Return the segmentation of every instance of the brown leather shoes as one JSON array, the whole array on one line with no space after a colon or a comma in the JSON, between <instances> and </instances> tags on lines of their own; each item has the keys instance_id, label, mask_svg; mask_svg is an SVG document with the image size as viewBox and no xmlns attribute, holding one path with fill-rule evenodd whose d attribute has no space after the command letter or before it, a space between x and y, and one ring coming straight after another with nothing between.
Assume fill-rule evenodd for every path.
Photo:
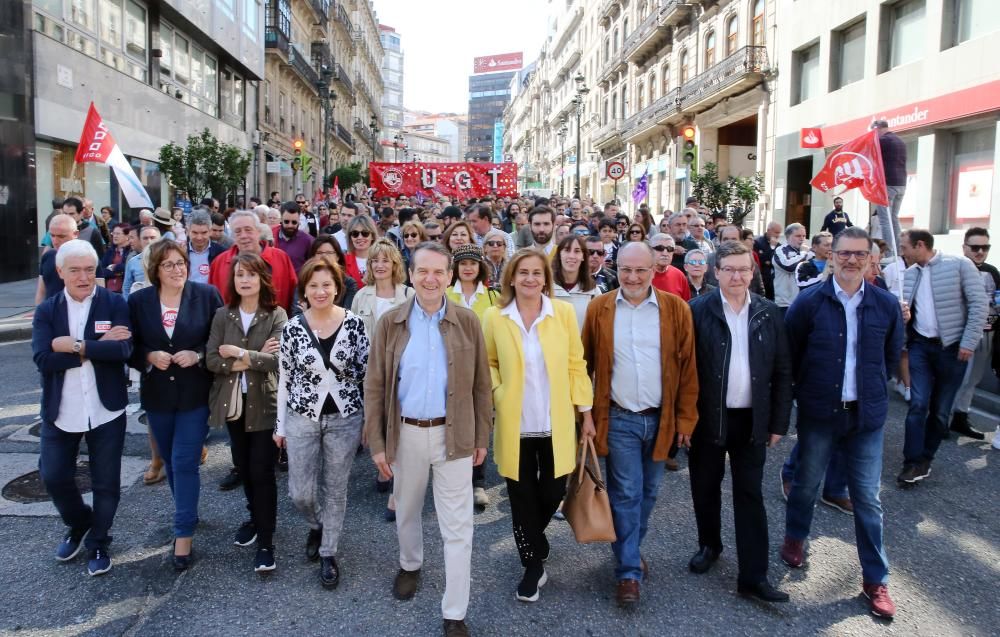
<instances>
[{"instance_id":1,"label":"brown leather shoes","mask_svg":"<svg viewBox=\"0 0 1000 637\"><path fill-rule=\"evenodd\" d=\"M393 594L396 599L403 601L412 600L418 587L420 576L420 570L408 571L400 569L395 579L393 589Z\"/></svg>"},{"instance_id":2,"label":"brown leather shoes","mask_svg":"<svg viewBox=\"0 0 1000 637\"><path fill-rule=\"evenodd\" d=\"M679 464L676 459L668 457L665 461L665 466L667 470L672 471L679 471Z\"/></svg>"},{"instance_id":3,"label":"brown leather shoes","mask_svg":"<svg viewBox=\"0 0 1000 637\"><path fill-rule=\"evenodd\" d=\"M619 581L617 585L616 599L619 607L624 608L631 608L638 604L640 597L640 585L638 581L633 579L625 579Z\"/></svg>"},{"instance_id":4,"label":"brown leather shoes","mask_svg":"<svg viewBox=\"0 0 1000 637\"><path fill-rule=\"evenodd\" d=\"M454 620L444 619L443 623L444 637L469 637L470 635L468 628L463 620Z\"/></svg>"}]
</instances>

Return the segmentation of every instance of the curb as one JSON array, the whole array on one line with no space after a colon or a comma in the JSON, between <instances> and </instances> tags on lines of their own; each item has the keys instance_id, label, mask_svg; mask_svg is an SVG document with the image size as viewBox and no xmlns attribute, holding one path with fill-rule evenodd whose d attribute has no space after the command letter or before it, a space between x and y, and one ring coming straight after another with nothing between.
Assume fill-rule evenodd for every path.
<instances>
[{"instance_id":1,"label":"curb","mask_svg":"<svg viewBox=\"0 0 1000 637\"><path fill-rule=\"evenodd\" d=\"M24 324L6 325L0 326L0 343L4 343L22 340L27 340L31 338L32 334L32 327L30 321Z\"/></svg>"}]
</instances>

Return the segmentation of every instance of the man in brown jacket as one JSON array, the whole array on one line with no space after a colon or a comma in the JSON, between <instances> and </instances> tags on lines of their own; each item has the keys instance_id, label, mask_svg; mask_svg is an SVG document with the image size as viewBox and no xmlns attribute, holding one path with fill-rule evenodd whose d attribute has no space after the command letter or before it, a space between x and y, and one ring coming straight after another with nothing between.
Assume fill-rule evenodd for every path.
<instances>
[{"instance_id":1,"label":"man in brown jacket","mask_svg":"<svg viewBox=\"0 0 1000 637\"><path fill-rule=\"evenodd\" d=\"M633 241L618 250L619 291L602 294L589 305L582 335L588 368L594 379L593 416L597 431L595 443L598 454L607 457L607 484L617 540L612 546L616 558L617 600L621 607L633 606L639 601L640 581L648 570L639 550L672 445L688 446L697 421L698 382L692 316L687 304L679 297L652 288L654 254L648 244Z\"/></svg>"},{"instance_id":2,"label":"man in brown jacket","mask_svg":"<svg viewBox=\"0 0 1000 637\"><path fill-rule=\"evenodd\" d=\"M492 385L482 329L475 314L444 299L451 277L451 255L441 244L426 242L415 247L410 264L410 277L416 297L384 314L375 328L365 383L365 434L373 459L384 480L393 477L400 564L392 592L397 599L411 600L418 586L423 557L421 518L429 471L433 471L434 502L444 544L446 582L442 605L445 637L469 635L464 622L470 595L473 512L472 467L485 461L492 423Z\"/></svg>"}]
</instances>

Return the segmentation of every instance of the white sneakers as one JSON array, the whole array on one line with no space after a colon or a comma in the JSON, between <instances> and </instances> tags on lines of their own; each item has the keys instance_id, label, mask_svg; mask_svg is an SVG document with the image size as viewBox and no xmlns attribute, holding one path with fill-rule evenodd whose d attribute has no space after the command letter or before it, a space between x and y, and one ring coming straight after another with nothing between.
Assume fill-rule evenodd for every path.
<instances>
[{"instance_id":1,"label":"white sneakers","mask_svg":"<svg viewBox=\"0 0 1000 637\"><path fill-rule=\"evenodd\" d=\"M905 385L902 381L898 381L894 382L890 381L891 386L895 391L901 395L906 402L909 402L911 398L911 392L910 387L905 386Z\"/></svg>"},{"instance_id":2,"label":"white sneakers","mask_svg":"<svg viewBox=\"0 0 1000 637\"><path fill-rule=\"evenodd\" d=\"M992 442L992 447L995 449L1000 450L1000 425L998 425L994 436Z\"/></svg>"}]
</instances>

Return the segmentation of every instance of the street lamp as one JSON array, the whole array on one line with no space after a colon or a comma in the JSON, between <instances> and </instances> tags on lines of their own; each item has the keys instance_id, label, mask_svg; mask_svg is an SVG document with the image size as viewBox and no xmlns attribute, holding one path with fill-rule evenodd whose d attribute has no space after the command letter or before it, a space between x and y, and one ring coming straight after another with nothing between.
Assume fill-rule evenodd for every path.
<instances>
[{"instance_id":1,"label":"street lamp","mask_svg":"<svg viewBox=\"0 0 1000 637\"><path fill-rule=\"evenodd\" d=\"M404 145L403 143L404 139L400 133L398 133L393 137L394 155L394 162L398 162L398 152L400 147Z\"/></svg>"},{"instance_id":2,"label":"street lamp","mask_svg":"<svg viewBox=\"0 0 1000 637\"><path fill-rule=\"evenodd\" d=\"M323 65L321 73L321 78L316 84L317 90L320 96L323 113L323 148L322 167L323 171L322 182L323 191L325 194L329 186L328 181L329 170L328 165L329 143L330 132L332 125L332 108L337 98L337 94L330 91L330 80L333 74L333 70L327 65Z\"/></svg>"},{"instance_id":3,"label":"street lamp","mask_svg":"<svg viewBox=\"0 0 1000 637\"><path fill-rule=\"evenodd\" d=\"M372 162L376 161L377 135L380 131L377 118L373 113L370 120L369 128L371 132L372 146Z\"/></svg>"},{"instance_id":4,"label":"street lamp","mask_svg":"<svg viewBox=\"0 0 1000 637\"><path fill-rule=\"evenodd\" d=\"M568 133L567 122L567 118L564 116L560 118L560 127L558 130L557 134L560 140L560 159L561 165L559 185L559 192L560 196L564 195L565 152L564 143Z\"/></svg>"},{"instance_id":5,"label":"street lamp","mask_svg":"<svg viewBox=\"0 0 1000 637\"><path fill-rule=\"evenodd\" d=\"M529 187L530 181L530 158L531 144L530 139L526 139L524 143L525 161L525 190L527 191Z\"/></svg>"},{"instance_id":6,"label":"street lamp","mask_svg":"<svg viewBox=\"0 0 1000 637\"><path fill-rule=\"evenodd\" d=\"M582 151L581 134L581 125L584 108L584 103L586 95L591 91L585 84L585 79L581 71L574 78L576 85L576 94L573 100L575 106L576 116L576 178L575 197L579 198L581 194L581 155Z\"/></svg>"}]
</instances>

